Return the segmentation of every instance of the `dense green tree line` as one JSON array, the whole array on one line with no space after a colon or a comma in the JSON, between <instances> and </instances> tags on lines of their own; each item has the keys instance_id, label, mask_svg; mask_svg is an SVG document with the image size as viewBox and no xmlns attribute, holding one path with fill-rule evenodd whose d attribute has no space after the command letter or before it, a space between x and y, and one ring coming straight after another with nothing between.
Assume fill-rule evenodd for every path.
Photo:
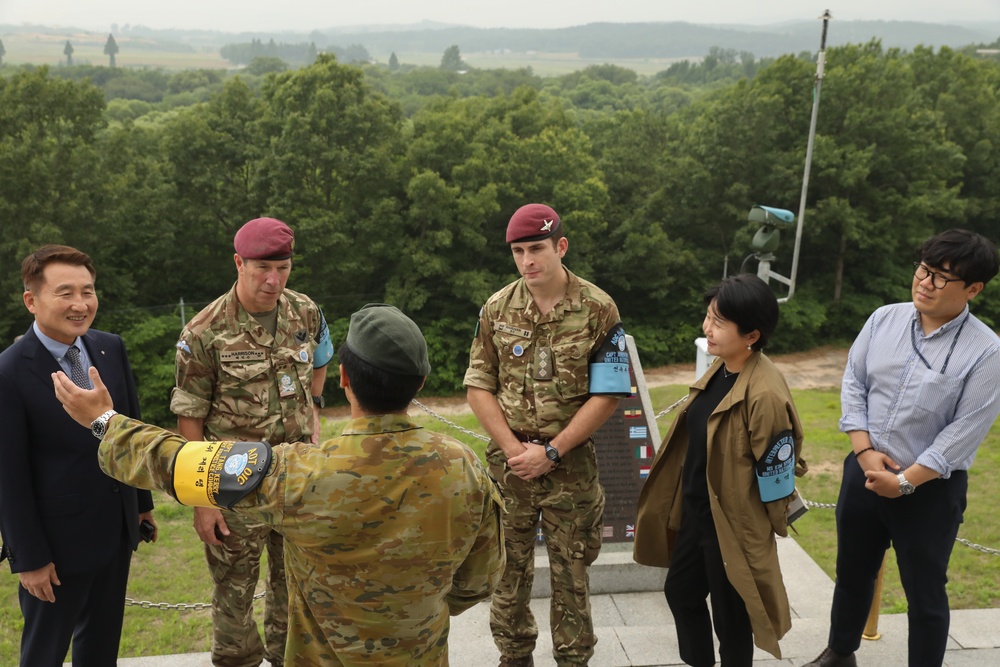
<instances>
[{"instance_id":1,"label":"dense green tree line","mask_svg":"<svg viewBox=\"0 0 1000 667\"><path fill-rule=\"evenodd\" d=\"M149 418L165 422L182 298L187 318L233 283L232 235L244 221L264 214L287 220L297 232L296 258L290 286L313 296L323 307L339 344L351 312L369 301L393 302L415 318L428 336L434 370L427 392L458 390L479 306L516 273L502 234L511 212L530 200L549 203L563 216L571 242L567 265L613 294L648 366L691 358L702 315L701 292L728 271L755 270L746 213L754 203L797 209L813 92L815 62L788 55L762 64L730 52L719 52L711 69L728 68L735 80L702 77L704 88L673 74L645 79L615 66L598 66L567 77L540 79L529 71L456 73L433 68L404 71L343 65L323 54L310 67L258 76L161 75L143 74L161 100L106 99L112 82L139 80L105 68L88 68L88 78L74 79L70 71L24 68L0 78L0 255L9 269L0 278L0 340L9 341L28 326L16 267L23 256L42 242L65 242L87 250L97 261L101 307L97 326L125 335ZM948 49L900 52L872 43L830 49L824 82L796 296L784 306L774 349L788 351L851 338L874 306L907 297L913 248L934 231L961 225L1000 240L1000 65ZM990 324L1000 325L1000 298L992 287L976 300L976 312ZM789 275L794 235L785 232L774 270ZM181 93L194 97L188 105L166 100Z\"/></svg>"}]
</instances>

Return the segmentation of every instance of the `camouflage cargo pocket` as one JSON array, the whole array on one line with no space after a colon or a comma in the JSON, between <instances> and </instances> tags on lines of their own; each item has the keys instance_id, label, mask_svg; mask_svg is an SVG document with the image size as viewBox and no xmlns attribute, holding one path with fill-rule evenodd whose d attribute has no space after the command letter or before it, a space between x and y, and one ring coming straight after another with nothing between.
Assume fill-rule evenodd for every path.
<instances>
[{"instance_id":1,"label":"camouflage cargo pocket","mask_svg":"<svg viewBox=\"0 0 1000 667\"><path fill-rule=\"evenodd\" d=\"M582 552L584 564L589 567L597 558L601 550L602 543L603 514L605 502L603 490L598 484L597 489L600 495L595 504L587 512L581 513L576 522L575 530L576 534L574 541Z\"/></svg>"},{"instance_id":2,"label":"camouflage cargo pocket","mask_svg":"<svg viewBox=\"0 0 1000 667\"><path fill-rule=\"evenodd\" d=\"M568 340L553 341L555 364L554 372L560 395L564 400L571 401L580 399L589 393L589 367L588 356L594 342L586 337Z\"/></svg>"}]
</instances>

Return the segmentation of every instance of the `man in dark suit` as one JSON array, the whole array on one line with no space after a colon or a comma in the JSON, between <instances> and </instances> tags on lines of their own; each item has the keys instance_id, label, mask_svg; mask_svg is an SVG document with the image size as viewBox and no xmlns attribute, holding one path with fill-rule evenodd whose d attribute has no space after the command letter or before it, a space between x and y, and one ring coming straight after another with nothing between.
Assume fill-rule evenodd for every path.
<instances>
[{"instance_id":1,"label":"man in dark suit","mask_svg":"<svg viewBox=\"0 0 1000 667\"><path fill-rule=\"evenodd\" d=\"M153 523L151 494L124 485L101 473L97 458L99 439L73 421L54 397L51 374L62 369L81 386L91 386L86 369L96 366L112 393L115 409L139 418L137 391L121 337L90 329L98 306L94 280L96 274L88 254L66 246L47 245L30 254L22 264L23 300L35 321L22 338L0 354L0 422L5 430L0 442L0 533L3 539L2 553L20 579L19 600L24 620L20 657L22 667L58 667L64 660L72 639L74 667L109 667L116 664L131 555L139 543L141 521Z\"/></svg>"}]
</instances>

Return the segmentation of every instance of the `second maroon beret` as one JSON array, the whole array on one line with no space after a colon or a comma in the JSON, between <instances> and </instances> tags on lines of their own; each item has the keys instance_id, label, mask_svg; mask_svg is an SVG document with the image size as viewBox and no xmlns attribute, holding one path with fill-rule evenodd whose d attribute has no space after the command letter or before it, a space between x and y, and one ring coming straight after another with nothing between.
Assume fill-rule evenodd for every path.
<instances>
[{"instance_id":1,"label":"second maroon beret","mask_svg":"<svg viewBox=\"0 0 1000 667\"><path fill-rule=\"evenodd\" d=\"M560 230L560 220L558 214L551 208L543 204L527 204L515 211L508 224L506 232L506 243L538 241L550 237Z\"/></svg>"}]
</instances>

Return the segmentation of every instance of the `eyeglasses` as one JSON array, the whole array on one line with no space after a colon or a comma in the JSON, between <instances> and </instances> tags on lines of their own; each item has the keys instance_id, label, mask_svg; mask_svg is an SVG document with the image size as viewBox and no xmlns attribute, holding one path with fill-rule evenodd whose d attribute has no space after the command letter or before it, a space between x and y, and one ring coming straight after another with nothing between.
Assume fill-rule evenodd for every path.
<instances>
[{"instance_id":1,"label":"eyeglasses","mask_svg":"<svg viewBox=\"0 0 1000 667\"><path fill-rule=\"evenodd\" d=\"M960 281L964 282L962 278L946 278L942 273L929 270L927 267L920 262L914 262L914 277L919 281L924 281L929 275L932 279L932 284L934 288L939 290L943 289L951 282Z\"/></svg>"}]
</instances>

